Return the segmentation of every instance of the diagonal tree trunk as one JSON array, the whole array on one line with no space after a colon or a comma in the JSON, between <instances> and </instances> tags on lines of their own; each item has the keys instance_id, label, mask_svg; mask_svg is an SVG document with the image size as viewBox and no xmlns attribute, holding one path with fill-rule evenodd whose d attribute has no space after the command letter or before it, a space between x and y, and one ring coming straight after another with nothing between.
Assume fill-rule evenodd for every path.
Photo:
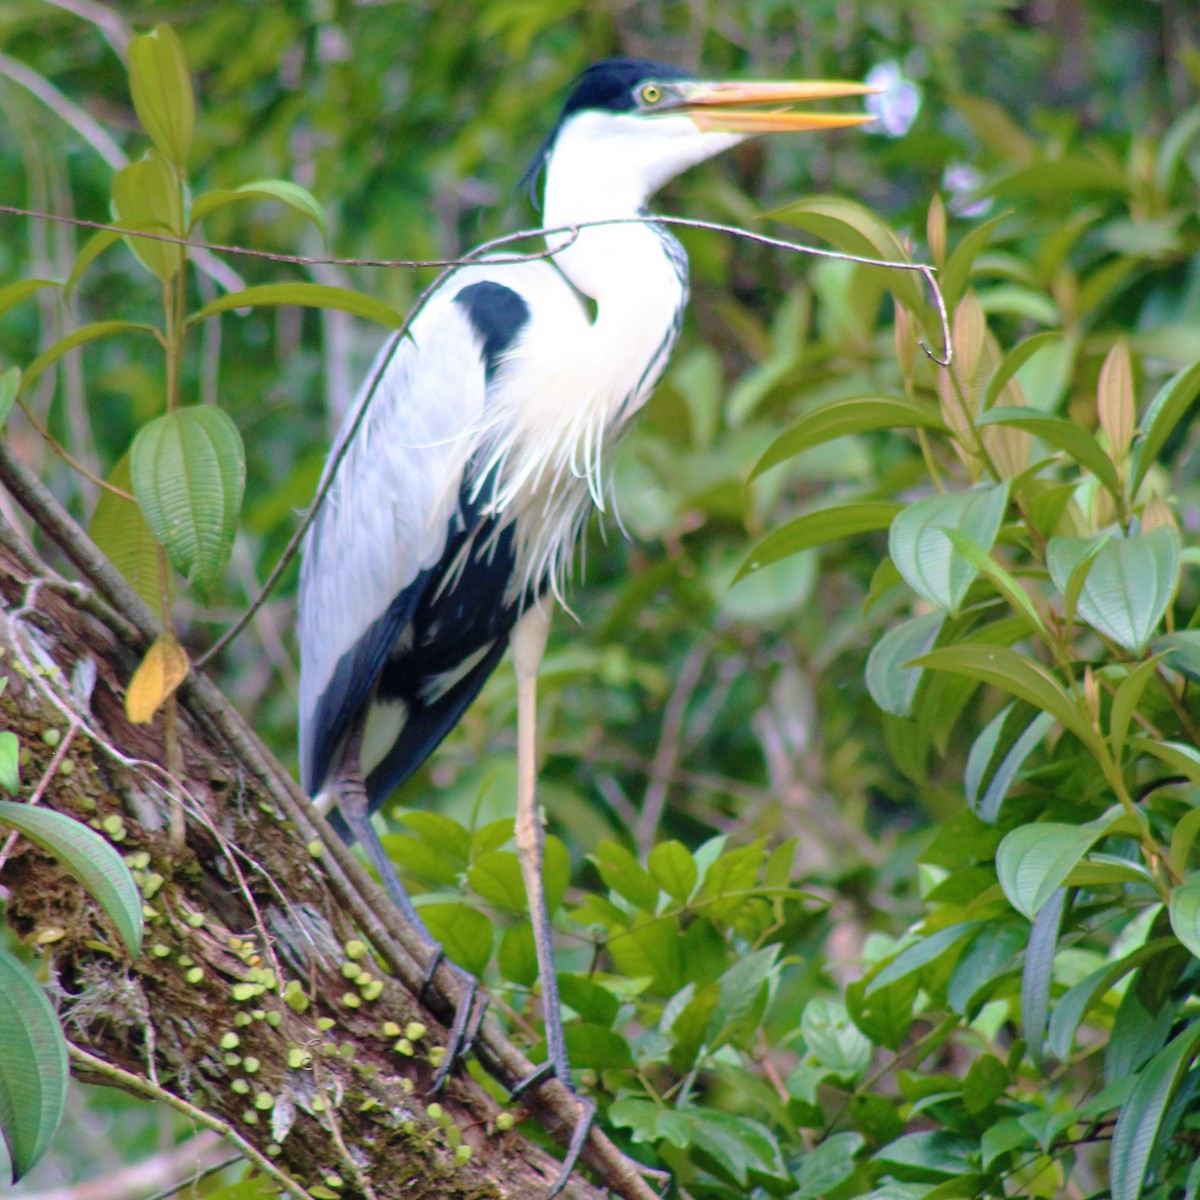
<instances>
[{"instance_id":1,"label":"diagonal tree trunk","mask_svg":"<svg viewBox=\"0 0 1200 1200\"><path fill-rule=\"evenodd\" d=\"M391 906L215 688L201 677L188 680L179 696L180 779L166 773L162 723L133 727L124 716L124 686L155 630L153 618L40 484L1 446L0 479L89 582L72 584L58 575L5 524L0 525L0 672L9 675L0 705L24 752L23 791L104 831L127 857L146 899L146 950L131 962L99 909L60 865L27 842L18 842L4 869L8 920L21 938L44 947L77 1072L192 1107L250 1154L294 1181L296 1196L443 1197L542 1196L557 1172L557 1161L497 1118L502 1107L462 1068L435 1099L427 1091L456 995L450 971L439 970L426 1009L416 1002L426 951L398 917L382 923ZM644 1200L654 1193L606 1138L594 1135L584 1158L604 1185L619 1195ZM489 1017L475 1046L479 1062L506 1087L530 1068ZM563 1088L550 1083L524 1103L559 1141L567 1136L577 1108ZM577 1173L564 1194L583 1200L601 1195ZM183 812L183 844L171 834Z\"/></svg>"}]
</instances>

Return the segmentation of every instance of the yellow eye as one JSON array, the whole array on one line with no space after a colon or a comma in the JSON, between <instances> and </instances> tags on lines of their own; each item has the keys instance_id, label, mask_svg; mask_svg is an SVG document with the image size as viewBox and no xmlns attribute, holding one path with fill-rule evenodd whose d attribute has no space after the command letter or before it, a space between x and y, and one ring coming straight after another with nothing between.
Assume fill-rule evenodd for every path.
<instances>
[{"instance_id":1,"label":"yellow eye","mask_svg":"<svg viewBox=\"0 0 1200 1200\"><path fill-rule=\"evenodd\" d=\"M640 95L641 101L648 105L653 105L659 102L662 94L660 89L657 85L651 84L646 84L641 88Z\"/></svg>"}]
</instances>

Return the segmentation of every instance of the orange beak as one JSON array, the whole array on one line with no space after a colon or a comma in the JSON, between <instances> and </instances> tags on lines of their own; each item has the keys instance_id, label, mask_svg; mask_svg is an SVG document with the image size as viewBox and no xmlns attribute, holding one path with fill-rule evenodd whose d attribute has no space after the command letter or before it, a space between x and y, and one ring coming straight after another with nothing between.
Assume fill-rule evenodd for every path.
<instances>
[{"instance_id":1,"label":"orange beak","mask_svg":"<svg viewBox=\"0 0 1200 1200\"><path fill-rule=\"evenodd\" d=\"M791 111L790 106L799 102L879 93L882 89L865 84L836 81L796 81L792 82L725 82L685 83L676 85L679 99L662 110L687 114L700 130L749 134L754 133L833 129L861 125L876 119L873 115L864 113L841 114Z\"/></svg>"}]
</instances>

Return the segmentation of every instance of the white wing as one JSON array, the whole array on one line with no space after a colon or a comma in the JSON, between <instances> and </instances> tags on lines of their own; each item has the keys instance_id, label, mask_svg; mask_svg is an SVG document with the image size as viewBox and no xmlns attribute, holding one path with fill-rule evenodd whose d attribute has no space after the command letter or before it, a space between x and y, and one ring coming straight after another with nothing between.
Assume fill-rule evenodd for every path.
<instances>
[{"instance_id":1,"label":"white wing","mask_svg":"<svg viewBox=\"0 0 1200 1200\"><path fill-rule=\"evenodd\" d=\"M414 323L410 337L385 344L344 422L334 449L340 448L364 403L369 407L338 468L334 482L305 539L299 592L300 696L300 760L306 788L321 783L312 777L315 742L324 732L314 728L319 701L332 680L338 663L420 574L439 560L457 504L468 445L481 420L485 390L485 369L478 336L465 314L444 291Z\"/></svg>"}]
</instances>

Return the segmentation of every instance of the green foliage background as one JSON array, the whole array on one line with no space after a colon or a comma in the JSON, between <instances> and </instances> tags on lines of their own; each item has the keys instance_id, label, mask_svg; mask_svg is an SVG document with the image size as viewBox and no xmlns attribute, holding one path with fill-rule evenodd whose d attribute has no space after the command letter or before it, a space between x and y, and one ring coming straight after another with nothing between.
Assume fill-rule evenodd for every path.
<instances>
[{"instance_id":1,"label":"green foliage background","mask_svg":"<svg viewBox=\"0 0 1200 1200\"><path fill-rule=\"evenodd\" d=\"M593 528L571 618L559 619L543 676L544 773L573 1054L614 1133L693 1196L1196 1195L1196 1128L1197 784L1195 528L1200 521L1190 408L1199 354L1200 20L1183 5L947 3L572 4L567 2L148 4L79 15L33 0L0 5L0 173L3 203L106 220L112 167L69 105L87 112L132 159L147 147L129 103L121 36L169 20L182 39L197 90L194 192L275 176L304 185L323 204L330 250L341 257L438 258L537 219L515 186L576 70L613 52L664 58L712 76L857 78L889 61L922 91L920 115L902 139L851 132L757 142L670 185L658 210L763 228L758 214L776 209L795 235L886 252L886 225L938 267L955 316L956 385L914 347L939 333L908 281L845 263L799 259L710 232L682 232L693 262L693 312L673 368L619 454L616 488L630 539ZM336 313L282 307L207 322L182 365L181 396L220 403L246 443L246 497L230 567L204 598L181 592L183 642L198 653L249 603L311 497L333 424L383 332ZM517 1015L534 1017L530 946L509 838L515 690L504 670L392 811L390 850L428 897L430 925ZM161 356L111 337L40 376L28 407L89 470L107 477L163 403ZM97 259L68 303L41 292L0 319L0 368L22 365L85 320L154 320L161 301L152 277L121 247ZM286 761L294 738L293 573L216 667L219 679ZM84 236L68 226L0 215L0 282L69 275ZM267 201L219 210L203 226L208 241L319 255L324 244L302 214ZM397 268L293 267L224 255L249 285L296 279L358 287L403 312L429 275ZM836 441L794 421L850 397L891 397L928 417L920 437L888 431L876 408ZM15 414L7 434L85 518L98 492ZM77 1177L90 1154L85 1135L64 1139L29 1186ZM150 1128L123 1112L111 1142L130 1158L146 1151ZM69 1116L86 1132L128 1105L91 1094ZM1154 454L1121 444L1120 415L1134 402ZM1101 369L1122 335L1131 363L1125 386ZM836 537L845 505L874 506L855 537ZM962 512L964 490L978 481L995 518ZM1096 434L1093 451L1038 414ZM855 199L865 210L800 202L811 194ZM1003 412L980 439L974 423L993 401ZM774 443L779 463L750 481L751 468ZM190 308L218 294L195 274ZM908 662L935 647L927 670L918 684ZM730 588L740 565L777 559Z\"/></svg>"}]
</instances>

